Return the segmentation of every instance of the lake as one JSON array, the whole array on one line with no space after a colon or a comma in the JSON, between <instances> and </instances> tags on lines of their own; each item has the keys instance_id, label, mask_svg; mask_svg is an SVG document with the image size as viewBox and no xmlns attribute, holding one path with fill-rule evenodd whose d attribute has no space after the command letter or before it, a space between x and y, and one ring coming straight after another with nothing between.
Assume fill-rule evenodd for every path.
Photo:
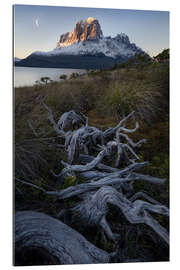
<instances>
[{"instance_id":1,"label":"lake","mask_svg":"<svg viewBox=\"0 0 180 270\"><path fill-rule=\"evenodd\" d=\"M40 80L41 77L49 77L53 80L55 81L59 81L60 79L59 80L60 75L65 74L69 77L73 72L79 73L80 74L85 73L85 70L77 69L70 69L50 68L44 68L24 67L14 67L14 87L31 86L35 84L35 81Z\"/></svg>"}]
</instances>

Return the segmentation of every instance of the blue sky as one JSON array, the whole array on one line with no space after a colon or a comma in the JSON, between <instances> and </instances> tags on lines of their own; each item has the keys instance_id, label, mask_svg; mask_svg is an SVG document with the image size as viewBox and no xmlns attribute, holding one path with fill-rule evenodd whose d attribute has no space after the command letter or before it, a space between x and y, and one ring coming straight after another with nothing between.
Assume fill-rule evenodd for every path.
<instances>
[{"instance_id":1,"label":"blue sky","mask_svg":"<svg viewBox=\"0 0 180 270\"><path fill-rule=\"evenodd\" d=\"M85 20L89 17L94 17L98 19L102 29L104 36L114 36L122 32L128 35L130 39L130 41L134 43L152 56L157 54L166 48L169 48L169 12L165 11L152 11L132 10L85 8L77 8L53 6L42 6L20 5L14 5L14 42L15 56L18 57L23 58L35 51L46 51L51 50L55 47L60 35L66 32L69 32L73 30L77 21L81 20Z\"/></svg>"}]
</instances>

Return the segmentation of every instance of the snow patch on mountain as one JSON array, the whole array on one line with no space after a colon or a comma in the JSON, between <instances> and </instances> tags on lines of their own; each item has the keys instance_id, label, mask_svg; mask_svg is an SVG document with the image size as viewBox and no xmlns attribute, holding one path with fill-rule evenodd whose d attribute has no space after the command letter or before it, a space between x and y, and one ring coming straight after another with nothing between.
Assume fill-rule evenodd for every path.
<instances>
[{"instance_id":1,"label":"snow patch on mountain","mask_svg":"<svg viewBox=\"0 0 180 270\"><path fill-rule=\"evenodd\" d=\"M54 50L47 52L38 52L40 51L33 53L35 54L47 56L60 55L85 55L89 54L92 55L96 55L101 53L109 57L115 58L118 56L123 56L130 57L134 56L137 52L141 52L143 51L134 44L135 43L130 43L129 39L127 35L123 33L120 34L113 38L109 37L104 37L98 40L85 40L87 41L73 43L72 45L66 46L62 46L54 49Z\"/></svg>"}]
</instances>

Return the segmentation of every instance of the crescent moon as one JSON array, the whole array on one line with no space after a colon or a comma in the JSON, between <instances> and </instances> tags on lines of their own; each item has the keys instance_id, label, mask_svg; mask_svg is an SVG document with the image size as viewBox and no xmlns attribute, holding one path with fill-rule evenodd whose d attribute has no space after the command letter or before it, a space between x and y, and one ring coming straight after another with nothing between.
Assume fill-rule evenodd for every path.
<instances>
[{"instance_id":1,"label":"crescent moon","mask_svg":"<svg viewBox=\"0 0 180 270\"><path fill-rule=\"evenodd\" d=\"M36 26L39 27L39 22L38 17L35 21Z\"/></svg>"}]
</instances>

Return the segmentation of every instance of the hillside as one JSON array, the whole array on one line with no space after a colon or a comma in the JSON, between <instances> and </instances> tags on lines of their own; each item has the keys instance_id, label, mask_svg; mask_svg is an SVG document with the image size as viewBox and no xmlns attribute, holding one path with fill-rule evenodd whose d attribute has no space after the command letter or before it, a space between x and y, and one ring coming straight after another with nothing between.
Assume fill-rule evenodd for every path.
<instances>
[{"instance_id":1,"label":"hillside","mask_svg":"<svg viewBox=\"0 0 180 270\"><path fill-rule=\"evenodd\" d=\"M156 59L160 61L162 61L167 60L165 61L169 60L169 49L164 49L163 51L154 57L154 59Z\"/></svg>"}]
</instances>

